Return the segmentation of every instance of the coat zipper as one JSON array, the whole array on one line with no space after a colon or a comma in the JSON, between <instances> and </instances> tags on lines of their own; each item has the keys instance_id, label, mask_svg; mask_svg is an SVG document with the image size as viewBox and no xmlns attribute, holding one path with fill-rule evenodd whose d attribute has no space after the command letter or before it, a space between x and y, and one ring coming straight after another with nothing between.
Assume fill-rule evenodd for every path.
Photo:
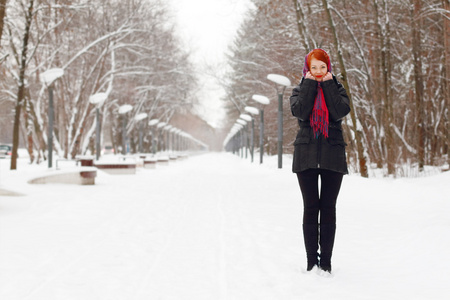
<instances>
[{"instance_id":1,"label":"coat zipper","mask_svg":"<svg viewBox=\"0 0 450 300\"><path fill-rule=\"evenodd\" d=\"M317 160L317 168L321 169L320 168L320 164L321 150L322 135L320 134L318 138L318 143Z\"/></svg>"}]
</instances>

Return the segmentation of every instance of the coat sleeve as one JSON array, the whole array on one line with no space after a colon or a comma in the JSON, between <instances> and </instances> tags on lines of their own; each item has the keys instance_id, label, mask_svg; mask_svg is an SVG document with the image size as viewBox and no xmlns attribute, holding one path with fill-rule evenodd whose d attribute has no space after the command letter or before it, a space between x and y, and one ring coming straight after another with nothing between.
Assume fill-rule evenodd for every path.
<instances>
[{"instance_id":1,"label":"coat sleeve","mask_svg":"<svg viewBox=\"0 0 450 300\"><path fill-rule=\"evenodd\" d=\"M296 87L293 90L292 94L290 98L290 103L292 115L303 121L308 120L313 108L314 104L314 100L316 96L317 92L317 83L315 80L307 79L302 79L301 83Z\"/></svg>"},{"instance_id":2,"label":"coat sleeve","mask_svg":"<svg viewBox=\"0 0 450 300\"><path fill-rule=\"evenodd\" d=\"M350 112L350 108L349 99L346 91L344 87L333 77L333 80L329 80L322 83L322 87L326 104L329 112L329 117L331 121L335 122L340 120L346 116Z\"/></svg>"}]
</instances>

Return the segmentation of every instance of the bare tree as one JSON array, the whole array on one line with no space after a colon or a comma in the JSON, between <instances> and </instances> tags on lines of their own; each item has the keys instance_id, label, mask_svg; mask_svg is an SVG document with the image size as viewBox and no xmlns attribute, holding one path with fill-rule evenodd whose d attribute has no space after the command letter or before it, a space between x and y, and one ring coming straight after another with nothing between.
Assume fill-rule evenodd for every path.
<instances>
[{"instance_id":1,"label":"bare tree","mask_svg":"<svg viewBox=\"0 0 450 300\"><path fill-rule=\"evenodd\" d=\"M1 41L3 30L4 24L4 20L6 12L6 1L8 0L0 0L0 49L1 47Z\"/></svg>"},{"instance_id":2,"label":"bare tree","mask_svg":"<svg viewBox=\"0 0 450 300\"><path fill-rule=\"evenodd\" d=\"M132 116L145 111L149 116L169 120L175 111L189 110L195 102L191 92L195 88L196 80L189 62L189 54L182 50L170 24L165 3L161 0L109 1L74 1L38 2L22 0L13 0L8 3L10 11L5 51L15 60L8 59L1 70L5 75L0 82L2 95L16 102L16 118L14 130L14 145L17 152L20 130L22 126L31 157L35 147L38 151L37 159L46 158L45 154L48 128L46 111L48 106L46 89L39 80L39 74L48 69L56 67L64 69L64 75L54 87L55 101L55 124L53 133L54 148L60 156L73 157L88 150L95 134L95 107L88 101L91 95L101 92L108 94L101 110L103 114L102 123L109 126L117 116L117 107L123 104L133 104ZM135 135L136 125L132 117L127 129L131 137ZM19 94L11 90L11 82L17 82ZM18 16L22 16L27 12L24 18L25 27L20 25ZM22 44L18 44L18 36L22 36ZM16 168L16 155L12 161ZM28 9L30 2L36 5ZM20 119L22 111L25 122Z\"/></svg>"},{"instance_id":3,"label":"bare tree","mask_svg":"<svg viewBox=\"0 0 450 300\"><path fill-rule=\"evenodd\" d=\"M423 98L424 94L423 89L422 58L421 48L422 48L420 27L421 27L421 0L411 0L411 32L412 48L414 72L415 92L415 101L416 121L418 157L419 170L423 170L425 162L425 140L424 117L424 111Z\"/></svg>"},{"instance_id":4,"label":"bare tree","mask_svg":"<svg viewBox=\"0 0 450 300\"><path fill-rule=\"evenodd\" d=\"M447 160L447 164L450 165L450 82L448 79L450 76L450 0L442 0L445 13L442 18L444 22L443 30L444 36L444 66L442 74L442 78L444 79L443 88L444 86L444 93L443 93L445 101L446 112L445 116L446 120L444 123L444 135L446 138L446 146Z\"/></svg>"},{"instance_id":5,"label":"bare tree","mask_svg":"<svg viewBox=\"0 0 450 300\"><path fill-rule=\"evenodd\" d=\"M304 55L312 48L320 47L329 51L331 56L337 58L337 64L333 66L335 72L352 96L352 114L345 123L344 130L349 138L348 157L351 166L363 174L369 166L384 169L387 176L403 176L406 167L422 169L425 164L440 166L448 159L448 109L449 105L448 70L448 38L450 14L448 0L417 1L397 0L393 1L377 0L346 1L340 0L314 2L300 0L284 1L254 1L257 9L243 24L230 57L232 71L229 76L228 103L233 109L230 118L233 122L242 106L247 104L252 93L256 91L270 96L270 87L266 84L264 75L268 70L286 75L295 82L300 79ZM295 128L286 126L285 134L290 136ZM325 19L332 21L331 25L316 21ZM268 117L270 121L272 108L269 107ZM269 136L268 145L274 140Z\"/></svg>"},{"instance_id":6,"label":"bare tree","mask_svg":"<svg viewBox=\"0 0 450 300\"><path fill-rule=\"evenodd\" d=\"M26 78L25 73L27 68L28 48L31 26L34 9L34 0L29 0L29 3L22 3L27 5L24 11L25 26L23 35L21 52L20 56L15 57L20 63L18 83L18 88L16 104L15 108L15 112L13 134L13 142L11 162L11 170L17 170L17 152L19 144L19 132L21 111L25 100L25 84Z\"/></svg>"},{"instance_id":7,"label":"bare tree","mask_svg":"<svg viewBox=\"0 0 450 300\"><path fill-rule=\"evenodd\" d=\"M385 135L386 136L385 140L384 151L386 154L386 159L388 174L394 175L395 171L395 150L393 138L392 127L393 110L392 105L392 93L391 64L390 19L388 13L388 6L385 0L382 0L381 7L379 9L379 4L377 0L373 1L375 15L375 19L377 24L381 54L381 63L380 63L382 78L382 98L384 103L383 108L383 120Z\"/></svg>"},{"instance_id":8,"label":"bare tree","mask_svg":"<svg viewBox=\"0 0 450 300\"><path fill-rule=\"evenodd\" d=\"M340 67L340 71L342 76L342 82L347 92L348 96L350 100L350 105L351 109L350 114L356 139L357 148L359 164L359 171L363 177L368 177L367 162L364 152L364 148L362 143L362 139L360 131L358 129L355 110L352 99L352 95L350 87L348 83L346 67L345 66L342 52L339 39L337 35L336 29L331 14L330 10L328 7L328 0L322 0L324 7L328 17L328 21L331 29L334 42L335 50L337 54Z\"/></svg>"}]
</instances>

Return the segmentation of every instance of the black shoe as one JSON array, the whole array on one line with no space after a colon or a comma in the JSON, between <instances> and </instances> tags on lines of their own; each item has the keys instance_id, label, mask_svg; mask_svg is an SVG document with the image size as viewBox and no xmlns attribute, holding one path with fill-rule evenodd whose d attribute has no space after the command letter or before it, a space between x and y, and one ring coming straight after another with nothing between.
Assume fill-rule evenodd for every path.
<instances>
[{"instance_id":1,"label":"black shoe","mask_svg":"<svg viewBox=\"0 0 450 300\"><path fill-rule=\"evenodd\" d=\"M318 262L310 262L308 261L307 267L307 271L311 271L314 267L319 267L319 266Z\"/></svg>"},{"instance_id":2,"label":"black shoe","mask_svg":"<svg viewBox=\"0 0 450 300\"><path fill-rule=\"evenodd\" d=\"M327 265L327 266L320 265L320 269L324 271L325 272L331 273L332 270L331 265Z\"/></svg>"},{"instance_id":3,"label":"black shoe","mask_svg":"<svg viewBox=\"0 0 450 300\"><path fill-rule=\"evenodd\" d=\"M318 233L319 235L318 228L318 224L304 224L303 227L303 232L306 251L307 257L307 271L311 271L314 267L319 265L318 256L318 238L319 240Z\"/></svg>"},{"instance_id":4,"label":"black shoe","mask_svg":"<svg viewBox=\"0 0 450 300\"><path fill-rule=\"evenodd\" d=\"M336 226L335 224L320 224L320 247L321 251L320 258L320 268L326 272L331 273L331 260L334 243L335 238Z\"/></svg>"}]
</instances>

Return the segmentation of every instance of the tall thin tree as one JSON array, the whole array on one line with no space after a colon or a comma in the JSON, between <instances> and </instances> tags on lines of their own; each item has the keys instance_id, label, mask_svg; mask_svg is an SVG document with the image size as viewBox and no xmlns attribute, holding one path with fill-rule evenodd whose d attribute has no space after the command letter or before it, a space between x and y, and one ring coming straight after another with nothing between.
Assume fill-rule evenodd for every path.
<instances>
[{"instance_id":1,"label":"tall thin tree","mask_svg":"<svg viewBox=\"0 0 450 300\"><path fill-rule=\"evenodd\" d=\"M362 141L361 133L358 129L355 110L353 105L350 86L348 84L347 77L347 73L339 41L333 19L332 20L331 12L329 8L327 0L322 0L323 5L327 14L329 25L331 29L334 40L334 45L338 58L341 73L343 78L342 82L347 92L350 102L351 111L350 114L352 122L354 132L356 139L357 150L359 163L359 170L362 177L368 177L367 160L364 153L364 149Z\"/></svg>"},{"instance_id":2,"label":"tall thin tree","mask_svg":"<svg viewBox=\"0 0 450 300\"><path fill-rule=\"evenodd\" d=\"M423 100L424 94L421 51L421 39L420 24L422 19L420 15L421 11L421 0L411 0L411 29L412 51L413 56L414 78L415 86L414 84L415 96L415 100L417 140L418 155L417 159L420 171L423 171L425 162L425 140L424 117L424 107Z\"/></svg>"},{"instance_id":3,"label":"tall thin tree","mask_svg":"<svg viewBox=\"0 0 450 300\"><path fill-rule=\"evenodd\" d=\"M17 170L17 152L19 144L20 118L22 106L24 105L25 94L26 90L25 84L26 80L25 75L27 64L28 46L31 26L33 19L34 4L34 0L30 0L27 10L25 12L25 26L23 39L22 44L22 48L20 60L20 69L18 81L18 90L15 108L14 124L13 131L13 143L12 152L11 163L10 170Z\"/></svg>"},{"instance_id":4,"label":"tall thin tree","mask_svg":"<svg viewBox=\"0 0 450 300\"><path fill-rule=\"evenodd\" d=\"M392 128L392 92L391 85L392 87L391 70L391 55L390 48L391 50L390 33L390 19L388 13L387 4L385 0L382 0L381 14L380 15L378 1L374 0L374 10L380 38L381 60L382 88L382 96L384 104L383 107L383 116L385 136L385 149L388 174L395 174L395 158Z\"/></svg>"},{"instance_id":5,"label":"tall thin tree","mask_svg":"<svg viewBox=\"0 0 450 300\"><path fill-rule=\"evenodd\" d=\"M0 0L0 44L1 42L1 41L3 30L4 20L6 13L6 4L7 0ZM0 45L0 50L1 48L1 44Z\"/></svg>"}]
</instances>

